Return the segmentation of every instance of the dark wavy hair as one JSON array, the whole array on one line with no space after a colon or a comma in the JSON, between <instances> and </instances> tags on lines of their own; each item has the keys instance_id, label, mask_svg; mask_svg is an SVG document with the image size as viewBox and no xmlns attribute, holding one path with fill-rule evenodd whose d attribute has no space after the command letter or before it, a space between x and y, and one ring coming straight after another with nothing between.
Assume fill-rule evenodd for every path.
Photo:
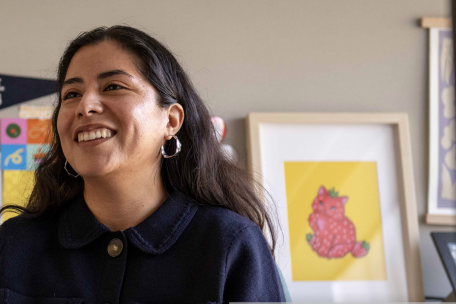
<instances>
[{"instance_id":1,"label":"dark wavy hair","mask_svg":"<svg viewBox=\"0 0 456 304\"><path fill-rule=\"evenodd\" d=\"M57 211L66 203L82 193L84 188L83 178L72 178L64 169L65 159L57 129L57 119L62 101L61 90L70 62L77 51L83 46L96 44L105 41L114 41L136 57L137 68L159 94L159 106L165 108L177 102L184 108L185 118L182 126L177 134L183 147L177 157L162 159L160 173L166 191L177 190L201 204L220 206L231 210L249 219L258 225L261 229L270 231L270 250L274 253L276 238L275 222L255 189L259 189L250 175L227 158L215 136L215 130L210 118L209 112L181 66L169 50L156 40L141 30L126 26L117 25L112 27L101 27L82 33L70 43L60 60L57 77L58 102L52 117L52 139L51 148L39 165L35 172L35 185L26 206L7 205L0 209L0 213L8 209L34 218L48 211ZM175 141L167 141L166 151L175 151Z\"/></svg>"}]
</instances>

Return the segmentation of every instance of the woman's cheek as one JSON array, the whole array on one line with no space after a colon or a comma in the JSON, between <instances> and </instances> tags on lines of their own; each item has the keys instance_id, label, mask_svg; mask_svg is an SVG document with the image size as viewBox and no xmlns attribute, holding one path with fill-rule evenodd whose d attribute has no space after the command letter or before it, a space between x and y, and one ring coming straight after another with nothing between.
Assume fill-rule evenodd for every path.
<instances>
[{"instance_id":1,"label":"woman's cheek","mask_svg":"<svg viewBox=\"0 0 456 304\"><path fill-rule=\"evenodd\" d=\"M68 139L72 137L71 132L71 122L68 116L69 115L66 115L65 111L60 111L60 112L57 119L57 132L62 143L62 145L65 144Z\"/></svg>"}]
</instances>

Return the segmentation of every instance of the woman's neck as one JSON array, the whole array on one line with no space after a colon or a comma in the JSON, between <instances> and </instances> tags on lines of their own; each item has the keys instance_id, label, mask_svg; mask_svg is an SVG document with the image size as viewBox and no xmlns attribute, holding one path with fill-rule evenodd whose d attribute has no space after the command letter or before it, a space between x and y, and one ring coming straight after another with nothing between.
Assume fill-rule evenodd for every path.
<instances>
[{"instance_id":1,"label":"woman's neck","mask_svg":"<svg viewBox=\"0 0 456 304\"><path fill-rule=\"evenodd\" d=\"M108 177L84 178L84 197L87 205L95 217L112 231L122 231L139 224L151 214L166 200L167 196L163 186L159 170L157 168L154 173L142 172L136 172L120 173Z\"/></svg>"}]
</instances>

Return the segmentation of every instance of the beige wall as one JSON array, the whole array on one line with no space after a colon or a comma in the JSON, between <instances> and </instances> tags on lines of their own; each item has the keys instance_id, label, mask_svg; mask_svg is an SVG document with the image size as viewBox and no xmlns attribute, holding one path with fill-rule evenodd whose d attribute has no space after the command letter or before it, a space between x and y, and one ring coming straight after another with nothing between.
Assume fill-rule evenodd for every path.
<instances>
[{"instance_id":1,"label":"beige wall","mask_svg":"<svg viewBox=\"0 0 456 304\"><path fill-rule=\"evenodd\" d=\"M429 233L436 230L454 230L454 228L424 225L423 220L427 205L428 119L428 32L417 25L421 16L448 16L450 12L449 0L275 0L216 0L119 1L63 1L59 0L41 1L0 0L0 73L26 76L53 77L59 57L67 42L80 32L97 26L124 23L135 26L147 31L166 43L182 62L202 96L215 114L224 118L228 125L228 138L245 162L246 154L244 118L250 111L393 112L407 112L410 116L412 144L420 226L422 262L426 295L445 296L452 290L432 242ZM0 110L0 117L14 115L18 109ZM50 99L40 99L40 104Z\"/></svg>"}]
</instances>

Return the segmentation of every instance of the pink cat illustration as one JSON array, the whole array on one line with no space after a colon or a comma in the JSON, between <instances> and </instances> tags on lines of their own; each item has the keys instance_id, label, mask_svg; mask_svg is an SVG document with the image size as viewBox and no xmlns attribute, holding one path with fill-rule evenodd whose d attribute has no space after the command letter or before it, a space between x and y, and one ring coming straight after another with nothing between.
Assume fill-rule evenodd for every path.
<instances>
[{"instance_id":1,"label":"pink cat illustration","mask_svg":"<svg viewBox=\"0 0 456 304\"><path fill-rule=\"evenodd\" d=\"M363 257L369 252L369 244L364 241L360 242L356 242L356 230L354 225L345 215L345 205L348 200L347 196L339 197L337 192L334 189L327 191L324 186L321 186L315 199L312 204L313 212L309 217L309 223L315 234L307 234L307 240L311 247L320 257L324 257L329 259L334 258L343 258L347 253L351 252L354 257Z\"/></svg>"}]
</instances>

